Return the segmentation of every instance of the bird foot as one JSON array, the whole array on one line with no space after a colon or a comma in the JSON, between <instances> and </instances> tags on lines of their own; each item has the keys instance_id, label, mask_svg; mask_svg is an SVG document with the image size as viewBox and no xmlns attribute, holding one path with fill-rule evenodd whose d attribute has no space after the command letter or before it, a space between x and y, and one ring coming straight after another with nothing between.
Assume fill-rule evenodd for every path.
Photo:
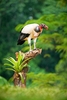
<instances>
[{"instance_id":1,"label":"bird foot","mask_svg":"<svg viewBox=\"0 0 67 100\"><path fill-rule=\"evenodd\" d=\"M32 48L30 51L29 49L29 53L33 51Z\"/></svg>"},{"instance_id":2,"label":"bird foot","mask_svg":"<svg viewBox=\"0 0 67 100\"><path fill-rule=\"evenodd\" d=\"M37 48L35 48L32 50L33 49L29 50L29 53L33 51L33 50L37 50Z\"/></svg>"},{"instance_id":3,"label":"bird foot","mask_svg":"<svg viewBox=\"0 0 67 100\"><path fill-rule=\"evenodd\" d=\"M30 49L29 54L33 52L33 50L31 50Z\"/></svg>"},{"instance_id":4,"label":"bird foot","mask_svg":"<svg viewBox=\"0 0 67 100\"><path fill-rule=\"evenodd\" d=\"M33 49L29 50L29 52L33 51L31 50Z\"/></svg>"},{"instance_id":5,"label":"bird foot","mask_svg":"<svg viewBox=\"0 0 67 100\"><path fill-rule=\"evenodd\" d=\"M37 48L34 48L35 51Z\"/></svg>"}]
</instances>

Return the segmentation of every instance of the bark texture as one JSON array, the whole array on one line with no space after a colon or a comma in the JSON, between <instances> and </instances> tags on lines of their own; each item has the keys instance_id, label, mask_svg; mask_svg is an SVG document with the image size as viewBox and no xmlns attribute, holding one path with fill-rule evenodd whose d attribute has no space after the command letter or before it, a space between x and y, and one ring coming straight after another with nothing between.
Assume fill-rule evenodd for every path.
<instances>
[{"instance_id":1,"label":"bark texture","mask_svg":"<svg viewBox=\"0 0 67 100\"><path fill-rule=\"evenodd\" d=\"M22 82L19 74L18 73L14 73L13 80L14 78L14 84L15 86L19 86L23 88L27 87L26 86L26 73L27 73L29 68L28 67L27 65L26 67L24 67L20 73L21 73L23 78L23 82ZM24 60L26 60L25 64L26 63L30 62L28 61L30 60L40 54L41 54L42 50L43 49L36 49L29 52L25 52L27 53L21 52L21 51L15 53L16 57L16 60L18 60L18 53L20 52L22 56L23 54L24 56Z\"/></svg>"}]
</instances>

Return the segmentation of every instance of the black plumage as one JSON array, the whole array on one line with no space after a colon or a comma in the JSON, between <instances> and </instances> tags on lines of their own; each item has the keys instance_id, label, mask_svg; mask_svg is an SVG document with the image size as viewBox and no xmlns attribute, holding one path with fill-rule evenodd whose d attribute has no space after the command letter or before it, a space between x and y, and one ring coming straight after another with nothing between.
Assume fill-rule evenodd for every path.
<instances>
[{"instance_id":1,"label":"black plumage","mask_svg":"<svg viewBox=\"0 0 67 100\"><path fill-rule=\"evenodd\" d=\"M31 34L26 33L28 34L24 33L21 33L18 40L17 45L20 45L24 43L26 41L24 39L30 35Z\"/></svg>"}]
</instances>

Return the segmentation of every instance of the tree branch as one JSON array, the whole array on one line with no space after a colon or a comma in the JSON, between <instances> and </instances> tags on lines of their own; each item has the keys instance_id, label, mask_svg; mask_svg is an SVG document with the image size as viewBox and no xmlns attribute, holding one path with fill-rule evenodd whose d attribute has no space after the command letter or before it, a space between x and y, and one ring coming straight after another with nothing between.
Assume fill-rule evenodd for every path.
<instances>
[{"instance_id":1,"label":"tree branch","mask_svg":"<svg viewBox=\"0 0 67 100\"><path fill-rule=\"evenodd\" d=\"M18 53L21 52L21 55L24 55L24 60L28 59L29 57L31 59L35 57L40 54L41 54L42 50L43 49L37 49L24 53L20 51L15 53L16 55L16 61L18 58Z\"/></svg>"}]
</instances>

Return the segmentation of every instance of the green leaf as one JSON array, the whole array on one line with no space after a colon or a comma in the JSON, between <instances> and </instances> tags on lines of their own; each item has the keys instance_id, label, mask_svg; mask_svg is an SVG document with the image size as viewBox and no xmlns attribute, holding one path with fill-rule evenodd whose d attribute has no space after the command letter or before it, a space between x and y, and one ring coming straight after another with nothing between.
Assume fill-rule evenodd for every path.
<instances>
[{"instance_id":1,"label":"green leaf","mask_svg":"<svg viewBox=\"0 0 67 100\"><path fill-rule=\"evenodd\" d=\"M19 73L22 83L24 82L24 77L23 79L22 73Z\"/></svg>"},{"instance_id":2,"label":"green leaf","mask_svg":"<svg viewBox=\"0 0 67 100\"><path fill-rule=\"evenodd\" d=\"M4 59L6 60L12 64L14 65L16 62L11 56L10 58Z\"/></svg>"},{"instance_id":3,"label":"green leaf","mask_svg":"<svg viewBox=\"0 0 67 100\"><path fill-rule=\"evenodd\" d=\"M12 67L14 65L7 63L6 63L3 65Z\"/></svg>"},{"instance_id":4,"label":"green leaf","mask_svg":"<svg viewBox=\"0 0 67 100\"><path fill-rule=\"evenodd\" d=\"M18 64L19 65L24 58L24 55L23 57L19 51L18 58L18 62L17 60Z\"/></svg>"},{"instance_id":5,"label":"green leaf","mask_svg":"<svg viewBox=\"0 0 67 100\"><path fill-rule=\"evenodd\" d=\"M24 65L27 61L31 59L32 58L28 58L22 62L22 65Z\"/></svg>"},{"instance_id":6,"label":"green leaf","mask_svg":"<svg viewBox=\"0 0 67 100\"><path fill-rule=\"evenodd\" d=\"M5 69L11 70L15 72L17 71L11 68L7 68Z\"/></svg>"},{"instance_id":7,"label":"green leaf","mask_svg":"<svg viewBox=\"0 0 67 100\"><path fill-rule=\"evenodd\" d=\"M23 65L21 64L19 67L19 71L20 71L25 67L27 66L27 63Z\"/></svg>"},{"instance_id":8,"label":"green leaf","mask_svg":"<svg viewBox=\"0 0 67 100\"><path fill-rule=\"evenodd\" d=\"M10 57L9 59L13 65L14 64L16 63L16 60L13 59L15 58Z\"/></svg>"}]
</instances>

